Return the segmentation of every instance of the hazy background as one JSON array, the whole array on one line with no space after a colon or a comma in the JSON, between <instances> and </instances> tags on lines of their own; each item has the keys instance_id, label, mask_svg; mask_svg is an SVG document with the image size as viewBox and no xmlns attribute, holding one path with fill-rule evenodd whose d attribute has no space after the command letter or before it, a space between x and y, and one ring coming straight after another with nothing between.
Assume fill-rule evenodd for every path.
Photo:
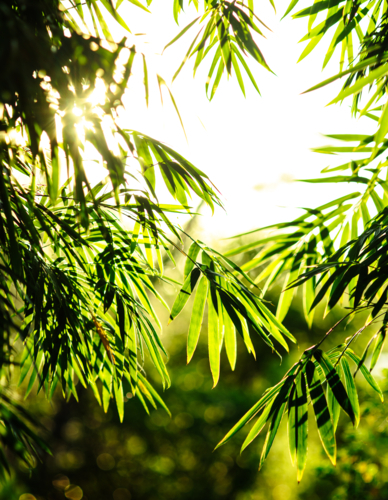
<instances>
[{"instance_id":1,"label":"hazy background","mask_svg":"<svg viewBox=\"0 0 388 500\"><path fill-rule=\"evenodd\" d=\"M287 4L278 6L279 12L276 16L269 2L256 2L256 13L272 31L262 28L266 38L257 36L256 40L275 76L251 61L250 66L260 89L260 97L247 78L245 83L247 98L243 97L235 77L228 81L224 78L210 104L205 94L205 83L211 59L201 64L194 80L192 76L192 63L190 59L171 87L181 113L188 139L187 143L174 109L164 90L164 107L161 106L156 80L150 77L152 91L148 111L145 105L140 64L128 93L124 119L128 126L162 140L183 154L199 168L206 172L223 194L226 212L218 210L213 218L206 217L202 219L203 238L229 236L234 233L289 219L299 214L295 207L315 206L344 193L344 186L323 187L290 182L294 179L317 177L321 169L329 165L344 163L333 156L313 153L309 148L336 142L321 135L331 133L366 133L374 128L367 117L357 121L351 117L348 103L326 107L339 91L343 82L337 82L317 91L302 95L304 91L338 72L339 47L322 73L322 62L330 41L330 34L318 45L310 56L296 65L305 44L297 44L307 31L307 20L281 19ZM161 54L165 45L197 15L193 6L180 19L180 27L176 25L171 12L163 1L155 1L151 6L152 16L123 2L120 12L137 31L148 35L132 37L137 47L146 54L150 73L158 72L169 84L198 29L194 26L175 44ZM299 10L310 3L302 1L295 10Z\"/></svg>"}]
</instances>

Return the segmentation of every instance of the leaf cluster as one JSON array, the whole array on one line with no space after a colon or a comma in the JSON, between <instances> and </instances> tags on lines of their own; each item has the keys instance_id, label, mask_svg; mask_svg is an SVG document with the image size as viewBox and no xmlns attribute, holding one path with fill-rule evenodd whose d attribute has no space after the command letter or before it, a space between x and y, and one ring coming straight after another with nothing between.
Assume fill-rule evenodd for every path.
<instances>
[{"instance_id":1,"label":"leaf cluster","mask_svg":"<svg viewBox=\"0 0 388 500\"><path fill-rule=\"evenodd\" d=\"M244 70L256 90L260 93L255 79L245 59L248 54L267 70L271 71L265 60L263 55L253 37L254 33L264 36L257 22L268 29L266 25L255 14L252 0L247 1L205 0L204 5L204 14L198 17L190 23L172 40L166 45L165 49L178 41L194 25L202 25L192 42L180 66L174 75L173 80L177 77L188 59L195 58L193 71L195 76L197 70L209 53L214 54L208 73L205 87L208 96L211 101L219 85L223 74L231 75L233 69L242 92L245 97L245 88L241 70ZM183 1L175 0L174 5L174 15L177 22L178 16L183 7ZM198 3L194 2L196 6L198 9Z\"/></svg>"}]
</instances>

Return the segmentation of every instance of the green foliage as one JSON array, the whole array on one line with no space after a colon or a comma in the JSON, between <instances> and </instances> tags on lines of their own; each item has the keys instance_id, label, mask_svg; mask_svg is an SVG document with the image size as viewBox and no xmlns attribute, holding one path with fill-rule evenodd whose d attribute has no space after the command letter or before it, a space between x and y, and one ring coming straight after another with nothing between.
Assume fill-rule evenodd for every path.
<instances>
[{"instance_id":1,"label":"green foliage","mask_svg":"<svg viewBox=\"0 0 388 500\"><path fill-rule=\"evenodd\" d=\"M241 266L244 272L256 270L255 284L263 283L262 296L283 276L283 292L278 302L276 316L281 321L285 318L298 288L302 288L304 311L307 323L311 326L318 303L325 302L325 314L340 304L350 310L319 342L308 349L290 372L254 406L226 436L221 445L253 417L263 411L252 428L248 441L252 442L267 422L269 427L262 454L261 464L267 455L280 421L288 407L291 458L296 459L298 481L303 473L307 440L307 417L303 420L305 400L305 376L313 381L315 369L318 373L317 382L325 385L317 390L323 395L326 386L328 412L324 404L316 414L318 428L327 427L325 434L329 441L325 443L321 433L322 443L330 458L335 461L333 450L334 438L340 408L346 412L354 425L358 425L360 413L355 377L359 370L371 386L382 398L382 393L371 373L382 351L385 338L387 315L386 261L387 251L385 234L387 209L386 160L386 101L372 109L373 105L385 97L386 70L385 35L387 24L386 5L377 1L365 5L355 2L317 2L292 16L296 18L308 16L308 33L302 40L308 43L300 59L308 55L332 27L336 29L323 64L327 64L338 44L342 44L339 74L308 90L315 90L347 75L343 89L331 104L353 95L353 113L366 116L377 122L377 131L372 135L337 134L328 136L345 145L319 148L316 152L326 154L361 154L362 158L323 169L323 174L341 171L340 175L304 180L310 183L357 183L360 191L341 197L315 209L305 209L305 214L293 221L257 230L264 235L256 240L230 250L226 255L231 256L256 251L256 255ZM326 353L320 350L320 345L344 319L350 321L363 310L369 312L366 322L350 337L336 349ZM362 334L369 331L373 325L378 325L379 331L374 333L360 358L349 346ZM361 94L368 87L372 97L362 107ZM353 53L353 33L359 38L360 50ZM348 53L349 69L343 70L344 59ZM369 371L365 366L372 343ZM297 2L292 2L287 10L286 15L294 8ZM327 18L319 23L316 17L324 14ZM349 360L355 363L355 372L350 369ZM314 395L310 394L310 400L314 403Z\"/></svg>"},{"instance_id":2,"label":"green foliage","mask_svg":"<svg viewBox=\"0 0 388 500\"><path fill-rule=\"evenodd\" d=\"M277 479L257 472L257 453L251 446L240 456L239 449L243 440L242 434L213 454L214 442L222 437L241 413L241 409L253 404L256 392L278 377L282 370L276 356L265 356L268 347L256 336L252 339L257 355L262 361L259 365L246 350L242 342L237 345L239 362L232 374L227 362L222 362L220 380L216 389L211 390L213 384L207 357L207 338L201 335L193 361L186 367L185 357L186 339L180 325L190 320L190 308L185 308L178 319L169 326L169 334L166 338L166 349L172 354L168 366L173 385L162 395L171 412L171 417L162 411L150 407L150 416L145 416L141 403L126 392L124 401L125 413L122 424L112 404L107 413L102 412L91 392L80 388L79 403L73 398L68 402L64 401L59 392L55 392L51 405L47 405L43 394L26 399L27 408L50 430L50 447L54 456L43 455L30 476L23 466L16 463L14 474L8 484L0 488L0 500L19 500L20 495L27 492L38 498L61 500L68 491L69 483L81 487L85 498L113 498L121 492L124 500L136 497L145 497L150 500L165 497L175 500L184 496L189 500L196 500L202 496L214 500L221 497L249 495L256 491L271 491L277 486ZM281 457L276 453L271 456L281 463L287 477L283 482L296 492L298 487L293 481L293 471L289 464L288 452L285 448ZM294 310L293 317L303 332L303 321ZM158 374L149 366L148 374L152 379ZM307 477L302 484L306 486Z\"/></svg>"},{"instance_id":3,"label":"green foliage","mask_svg":"<svg viewBox=\"0 0 388 500\"><path fill-rule=\"evenodd\" d=\"M172 40L166 45L165 49L180 39L192 26L206 22L200 29L191 44L181 64L175 74L173 80L177 77L188 59L195 56L194 69L194 74L209 52L213 51L214 55L207 78L206 87L206 92L211 100L214 96L223 74L226 70L227 76L232 75L232 68L236 75L241 90L245 96L245 89L241 73L241 65L254 87L259 92L257 84L244 58L247 53L267 70L271 71L264 58L252 35L253 31L263 36L255 21L257 21L268 29L266 25L257 17L253 10L253 2L237 1L214 1L204 0L204 13L189 24ZM183 2L179 0L174 0L174 17L178 23L178 14L182 9ZM198 10L198 3L194 2L196 6Z\"/></svg>"},{"instance_id":4,"label":"green foliage","mask_svg":"<svg viewBox=\"0 0 388 500\"><path fill-rule=\"evenodd\" d=\"M290 464L287 429L283 421L263 469L257 473L258 456L265 437L263 431L255 442L240 454L239 450L249 431L248 425L224 446L211 453L214 445L240 417L242 412L254 404L257 393L274 384L299 355L294 348L280 366L276 356L266 355L267 347L257 336L252 338L259 363L246 351L242 342L238 344L238 361L235 371L231 373L224 352L222 356L220 380L214 391L207 356L207 338L201 334L194 359L186 367L185 356L186 341L183 329L189 321L191 311L188 306L169 327L165 342L171 357L168 366L173 384L163 397L172 414L150 408L150 416L145 416L142 405L127 393L124 400L125 414L122 424L112 404L107 413L102 412L91 392L80 388L80 400L65 402L58 391L54 394L52 404L48 405L42 393L25 401L26 408L38 418L50 432L49 441L53 456L43 454L30 476L22 464L14 463L14 475L0 490L0 500L19 500L20 494L29 493L38 498L61 500L73 484L82 488L84 497L100 499L122 495L123 500L140 496L152 500L163 497L193 500L206 496L212 500L221 496L249 500L265 500L270 496L275 499L304 500L331 496L339 500L384 498L388 485L385 448L387 443L386 405L376 398L361 374L356 375L362 418L356 430L343 412L339 421L337 435L337 462L334 468L326 456L315 427L313 404L309 405L309 439L306 471L300 485L295 481L296 471ZM321 336L332 319L328 317L323 323L318 319L309 331L298 306L291 306L287 322L298 331L298 343L306 347ZM378 381L387 400L386 376L378 367L374 375ZM336 337L327 340L329 348L336 345ZM157 375L149 366L148 375L152 378ZM347 335L355 329L356 325L349 325Z\"/></svg>"},{"instance_id":5,"label":"green foliage","mask_svg":"<svg viewBox=\"0 0 388 500\"><path fill-rule=\"evenodd\" d=\"M383 394L372 374L382 352L387 329L387 239L388 195L386 167L388 112L385 89L388 70L385 38L388 27L387 6L380 0L369 2L317 2L293 16L309 18L302 59L310 53L332 27L336 30L323 63L327 63L341 44L340 73L308 90L313 91L346 75L345 85L332 104L353 96L352 112L378 122L374 135L337 134L328 136L346 145L317 148L318 153L364 155L324 170L323 174L341 171L339 175L304 180L310 183L356 183L359 190L309 210L296 220L257 230L261 237L222 254L188 234L170 220L170 213L192 213L192 195L212 208L223 205L209 177L171 148L140 132L121 128L116 116L138 55L125 37L116 43L106 23L106 12L128 32L129 28L118 12L121 1L106 0L64 4L57 0L16 0L0 6L0 24L2 40L0 90L1 121L0 126L0 306L1 370L5 377L13 363L13 344L17 345L20 362L20 384L27 380L26 397L36 385L51 400L58 384L65 399L78 398L77 382L90 388L106 413L113 398L121 421L124 417L124 394L134 394L146 409L167 406L146 377L145 365L147 358L166 389L171 385L155 302L159 301L168 309L171 322L183 311L191 296L195 294L187 341L187 361L194 355L203 325L207 324L209 361L214 387L219 381L223 343L232 371L237 363L237 332L248 352L255 356L254 333L275 353L297 340L283 324L298 288L302 288L304 315L310 328L322 300L326 303L325 315L340 304L349 310L318 342L306 349L278 383L268 390L219 443L224 444L252 419L256 419L241 448L247 447L268 423L260 461L261 468L272 447L284 416L288 417L289 446L299 482L307 464L308 414L313 413L322 445L332 463L336 463L336 430L341 409L357 427L361 413L355 377L358 371L382 400ZM253 36L261 35L252 1L205 0L200 16L180 32L168 45L175 43L197 22L200 28L174 78L189 58L194 58L194 73L211 51L213 58L205 85L211 101L224 74L235 74L243 94L245 90L240 67L259 89L246 61L248 56L269 70ZM21 443L44 445L17 415L22 410L8 398L0 410L4 422L12 422L17 439L3 438L11 452L19 453ZM337 326L365 311L370 313L364 324L336 347L322 351L321 347ZM91 186L85 167L85 145L92 146L107 172L106 178ZM186 258L183 284L168 276L163 267L178 249ZM158 290L158 283L179 284L180 289L171 310ZM281 277L284 286L274 315L264 296ZM350 346L365 332L372 335L360 357ZM159 182L164 184L175 203L159 203ZM149 100L149 77L146 59L142 54L145 100ZM257 251L240 266L228 257ZM173 12L176 22L183 9L183 1L173 1ZM101 87L104 93L97 105L94 97ZM129 2L148 12L147 7L135 0ZM372 93L366 104L360 102L367 91ZM6 457L0 456L1 467L7 471ZM160 75L156 75L159 88L166 83ZM86 23L86 13L90 17L94 33ZM298 2L293 0L286 13L291 12ZM184 251L184 240L192 241L188 250ZM174 106L180 118L175 99L168 88ZM355 50L353 34L360 44ZM344 71L345 54L349 64Z\"/></svg>"},{"instance_id":6,"label":"green foliage","mask_svg":"<svg viewBox=\"0 0 388 500\"><path fill-rule=\"evenodd\" d=\"M35 386L51 400L58 385L65 399L78 398L77 382L90 388L106 413L113 398L120 418L124 419L124 394L129 391L139 398L147 412L158 404L168 410L162 399L146 378L143 364L148 356L160 377L164 389L170 386L170 379L166 366L167 353L160 339L160 322L155 310L154 298L168 307L156 287L157 282L177 283L164 274L164 263L182 243L182 230L171 222L169 214L191 212L189 199L194 195L212 208L222 203L208 177L173 149L137 131L121 129L115 118L138 54L125 37L116 43L107 23L107 11L126 31L130 31L117 10L122 2L92 0L82 4L71 1L70 6L57 0L17 0L1 5L0 25L2 36L1 65L5 69L0 79L1 134L0 139L0 230L1 250L0 299L2 348L1 369L5 375L13 364L13 344L17 343L20 362L19 385L27 380L26 398ZM241 271L235 264L200 242L202 263L198 265L195 252L186 268L188 276L170 314L172 320L180 312L199 279L208 289L209 324L211 329L209 354L214 381L218 382L224 320L228 325L228 352L234 368L236 355L235 328L239 332L250 352L255 352L249 335L255 330L274 351L273 339L287 349L284 337L294 338L271 314L258 298L235 274ZM263 62L250 30L257 30L251 7L223 2L205 2L205 15L211 17L200 53L208 41L220 53L229 74L231 66L231 29L235 30L235 42L259 61ZM106 178L92 186L85 167L85 148L93 146L97 159L107 171ZM37 439L26 427L16 440L5 440L10 451L18 452L21 443ZM176 204L160 204L157 195L160 189L156 182L163 182ZM17 406L12 414L3 406L1 412L4 422L17 421ZM149 96L147 63L142 54L146 102ZM200 329L193 319L194 336L198 337ZM157 74L158 87L167 83ZM234 49L243 65L245 56ZM0 469L9 467L3 456ZM133 169L134 162L139 163L139 172ZM132 2L136 6L148 10L139 2ZM175 100L169 93L179 116ZM88 27L87 14L93 25Z\"/></svg>"}]
</instances>

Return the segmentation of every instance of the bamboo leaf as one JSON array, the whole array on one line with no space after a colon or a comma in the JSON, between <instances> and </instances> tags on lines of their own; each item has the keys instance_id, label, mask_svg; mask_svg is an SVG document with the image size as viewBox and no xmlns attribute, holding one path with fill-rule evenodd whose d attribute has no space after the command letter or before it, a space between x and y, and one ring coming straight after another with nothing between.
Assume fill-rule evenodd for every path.
<instances>
[{"instance_id":1,"label":"bamboo leaf","mask_svg":"<svg viewBox=\"0 0 388 500\"><path fill-rule=\"evenodd\" d=\"M236 329L234 325L227 312L223 309L223 317L225 342L225 346L228 359L232 370L234 370L236 365L237 355L237 348Z\"/></svg>"},{"instance_id":2,"label":"bamboo leaf","mask_svg":"<svg viewBox=\"0 0 388 500\"><path fill-rule=\"evenodd\" d=\"M183 36L199 19L201 17L198 17L195 19L190 23L173 39L168 43L166 45L163 50L163 52L170 46L173 44Z\"/></svg>"},{"instance_id":3,"label":"bamboo leaf","mask_svg":"<svg viewBox=\"0 0 388 500\"><path fill-rule=\"evenodd\" d=\"M352 406L355 417L355 424L357 428L360 418L360 411L357 391L354 379L351 373L349 365L347 360L344 356L341 359L341 365L343 370L345 382L345 387L349 397L350 402Z\"/></svg>"},{"instance_id":4,"label":"bamboo leaf","mask_svg":"<svg viewBox=\"0 0 388 500\"><path fill-rule=\"evenodd\" d=\"M246 438L243 443L241 448L241 452L257 437L267 422L268 417L272 407L272 399L265 407L263 411L252 427Z\"/></svg>"},{"instance_id":5,"label":"bamboo leaf","mask_svg":"<svg viewBox=\"0 0 388 500\"><path fill-rule=\"evenodd\" d=\"M222 338L219 329L219 319L216 308L214 303L217 299L216 293L214 288L210 287L208 294L208 344L210 368L211 370L213 381L213 388L217 385L220 373L220 363L221 345Z\"/></svg>"},{"instance_id":6,"label":"bamboo leaf","mask_svg":"<svg viewBox=\"0 0 388 500\"><path fill-rule=\"evenodd\" d=\"M192 270L195 265L196 260L199 253L201 249L201 247L194 241L191 245L188 251L184 270L184 281Z\"/></svg>"},{"instance_id":7,"label":"bamboo leaf","mask_svg":"<svg viewBox=\"0 0 388 500\"><path fill-rule=\"evenodd\" d=\"M281 322L283 321L291 305L293 297L295 292L295 288L288 288L290 284L294 282L297 278L299 273L299 266L298 268L287 273L283 286L283 290L280 296L276 312L276 318Z\"/></svg>"},{"instance_id":8,"label":"bamboo leaf","mask_svg":"<svg viewBox=\"0 0 388 500\"><path fill-rule=\"evenodd\" d=\"M320 379L316 372L314 364L310 361L306 364L306 375L310 398L312 402L318 429L319 436L324 449L333 465L336 465L336 443L333 423Z\"/></svg>"},{"instance_id":9,"label":"bamboo leaf","mask_svg":"<svg viewBox=\"0 0 388 500\"><path fill-rule=\"evenodd\" d=\"M351 95L359 93L364 87L374 82L388 73L388 65L384 64L379 67L371 71L367 76L359 78L353 86L347 87L339 93L337 97L328 104L333 104L343 100L347 97ZM354 66L353 72L355 68Z\"/></svg>"},{"instance_id":10,"label":"bamboo leaf","mask_svg":"<svg viewBox=\"0 0 388 500\"><path fill-rule=\"evenodd\" d=\"M271 448L276 435L286 407L289 395L291 391L295 377L294 375L289 375L285 380L279 392L274 401L268 418L272 418L267 432L260 459L260 468L261 468Z\"/></svg>"},{"instance_id":11,"label":"bamboo leaf","mask_svg":"<svg viewBox=\"0 0 388 500\"><path fill-rule=\"evenodd\" d=\"M294 386L291 391L289 399L288 408L288 428L289 448L291 460L292 464L294 465L296 461L297 445L297 434L296 430L297 414L297 405L295 401L296 397L296 386Z\"/></svg>"},{"instance_id":12,"label":"bamboo leaf","mask_svg":"<svg viewBox=\"0 0 388 500\"><path fill-rule=\"evenodd\" d=\"M283 388L284 384L287 379L284 379L275 386L267 390L256 404L247 412L244 415L233 427L224 437L217 445L215 449L221 446L227 442L245 425L267 405L279 392Z\"/></svg>"},{"instance_id":13,"label":"bamboo leaf","mask_svg":"<svg viewBox=\"0 0 388 500\"><path fill-rule=\"evenodd\" d=\"M114 384L114 391L117 408L119 416L120 422L123 422L124 416L124 396L123 391L122 382L120 379L119 381L115 380L113 386Z\"/></svg>"},{"instance_id":14,"label":"bamboo leaf","mask_svg":"<svg viewBox=\"0 0 388 500\"><path fill-rule=\"evenodd\" d=\"M370 372L366 367L365 365L361 363L361 360L352 350L348 348L345 354L348 357L354 361L362 374L364 377L367 383L378 393L382 402L384 401L384 399L382 391L374 378Z\"/></svg>"},{"instance_id":15,"label":"bamboo leaf","mask_svg":"<svg viewBox=\"0 0 388 500\"><path fill-rule=\"evenodd\" d=\"M376 365L377 362L380 356L384 346L386 335L386 328L385 326L380 329L380 330L376 338L371 360L370 369L370 373Z\"/></svg>"},{"instance_id":16,"label":"bamboo leaf","mask_svg":"<svg viewBox=\"0 0 388 500\"><path fill-rule=\"evenodd\" d=\"M335 433L338 425L340 414L341 407L340 406L331 389L329 385L327 385L327 401L330 413L333 423L334 433Z\"/></svg>"},{"instance_id":17,"label":"bamboo leaf","mask_svg":"<svg viewBox=\"0 0 388 500\"><path fill-rule=\"evenodd\" d=\"M305 378L302 372L296 380L297 415L297 418L295 424L295 428L297 440L296 452L297 474L297 482L301 481L306 464L307 456L308 424L308 415L307 392Z\"/></svg>"},{"instance_id":18,"label":"bamboo leaf","mask_svg":"<svg viewBox=\"0 0 388 500\"><path fill-rule=\"evenodd\" d=\"M204 275L200 280L198 286L194 302L190 323L187 342L187 363L189 363L195 351L198 341L203 320L204 313L208 291L208 280Z\"/></svg>"},{"instance_id":19,"label":"bamboo leaf","mask_svg":"<svg viewBox=\"0 0 388 500\"><path fill-rule=\"evenodd\" d=\"M353 408L350 401L345 389L341 381L337 372L326 353L325 353L318 348L313 355L321 366L325 374L329 387L335 398L344 411L348 414L354 426L356 422L356 417L354 413Z\"/></svg>"},{"instance_id":20,"label":"bamboo leaf","mask_svg":"<svg viewBox=\"0 0 388 500\"><path fill-rule=\"evenodd\" d=\"M175 301L171 310L170 317L170 321L173 321L176 317L182 310L192 293L201 274L200 268L195 267L188 276L185 281Z\"/></svg>"}]
</instances>

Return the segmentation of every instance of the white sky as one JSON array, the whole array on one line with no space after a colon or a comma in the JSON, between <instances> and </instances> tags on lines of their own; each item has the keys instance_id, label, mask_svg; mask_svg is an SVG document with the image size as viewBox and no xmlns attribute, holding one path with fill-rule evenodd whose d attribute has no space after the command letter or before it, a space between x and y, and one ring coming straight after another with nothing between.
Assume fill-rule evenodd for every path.
<instances>
[{"instance_id":1,"label":"white sky","mask_svg":"<svg viewBox=\"0 0 388 500\"><path fill-rule=\"evenodd\" d=\"M374 131L368 119L356 120L350 117L349 101L340 106L326 106L340 90L343 82L337 82L312 93L301 95L303 91L338 72L339 47L325 71L321 72L322 62L330 40L323 40L308 58L296 64L304 47L297 42L307 31L307 21L288 18L280 21L283 10L275 16L269 3L256 6L256 13L273 31L265 33L267 38L256 37L257 42L268 63L277 76L272 75L251 60L249 63L261 91L260 97L245 77L247 97L243 96L235 78L229 81L223 79L212 102L208 101L205 94L205 81L211 60L205 61L193 81L192 74L192 62L188 61L186 66L171 87L183 119L188 138L187 143L175 112L165 91L163 108L161 104L154 71L158 72L169 84L198 29L194 27L161 57L162 48L197 15L193 7L181 16L179 28L174 22L172 12L172 1L154 0L150 8L153 14L148 14L124 1L119 11L133 32L148 34L134 37L138 50L146 52L151 82L150 108L145 107L144 90L139 83L133 83L127 96L125 121L129 127L152 136L168 144L208 174L223 195L226 212L218 209L213 217L207 216L202 218L203 239L225 237L244 231L293 218L299 214L295 207L315 207L345 193L343 185L313 185L301 183L289 183L291 179L317 177L323 167L344 163L341 158L313 153L308 148L335 142L322 137L321 133L365 133ZM357 191L353 186L347 192Z\"/></svg>"}]
</instances>

